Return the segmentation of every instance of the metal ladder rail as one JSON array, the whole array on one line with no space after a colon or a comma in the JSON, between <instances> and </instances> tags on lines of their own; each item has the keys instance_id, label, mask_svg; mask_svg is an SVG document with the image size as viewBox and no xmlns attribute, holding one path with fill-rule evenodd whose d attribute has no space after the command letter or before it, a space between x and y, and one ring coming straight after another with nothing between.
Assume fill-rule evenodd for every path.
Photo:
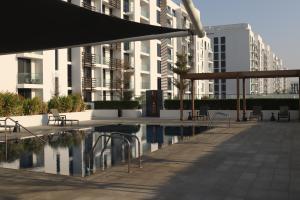
<instances>
[{"instance_id":1,"label":"metal ladder rail","mask_svg":"<svg viewBox=\"0 0 300 200\"><path fill-rule=\"evenodd\" d=\"M228 128L232 127L231 126L231 123L230 116L231 115L227 114L221 112L218 112L214 113L214 114L212 118L209 118L208 125L209 128L211 128L213 124L213 122L215 118L217 115L224 116L228 119Z\"/></svg>"},{"instance_id":2,"label":"metal ladder rail","mask_svg":"<svg viewBox=\"0 0 300 200\"><path fill-rule=\"evenodd\" d=\"M139 164L139 168L142 168L142 163L141 148L141 143L139 138L135 135L133 135L125 133L118 132L114 132L110 134L113 135L117 135L126 136L136 139L138 143L138 152Z\"/></svg>"},{"instance_id":3,"label":"metal ladder rail","mask_svg":"<svg viewBox=\"0 0 300 200\"><path fill-rule=\"evenodd\" d=\"M100 139L100 138L104 137L108 137L108 140L106 140L104 146L101 151L100 158L101 159L109 141L110 141L110 139L114 137L124 139L122 140L126 142L128 149L127 153L128 155L128 173L130 173L131 156L131 145L128 139L120 136L121 135L107 135L103 134L99 136L98 137L94 145L91 150L87 155L88 156L89 168L89 172L90 174L91 164L91 155L94 154L94 151Z\"/></svg>"},{"instance_id":4,"label":"metal ladder rail","mask_svg":"<svg viewBox=\"0 0 300 200\"><path fill-rule=\"evenodd\" d=\"M5 121L4 127L5 125L5 131L6 131L8 126L7 123L8 120L13 121L11 122L15 123L15 125L20 127L22 128L28 133L37 138L41 141L45 143L46 143L46 141L40 137L33 133L25 127L22 125L18 123L20 122L13 120L15 119L13 119L9 117L7 117L6 119L5 117L4 123Z\"/></svg>"}]
</instances>

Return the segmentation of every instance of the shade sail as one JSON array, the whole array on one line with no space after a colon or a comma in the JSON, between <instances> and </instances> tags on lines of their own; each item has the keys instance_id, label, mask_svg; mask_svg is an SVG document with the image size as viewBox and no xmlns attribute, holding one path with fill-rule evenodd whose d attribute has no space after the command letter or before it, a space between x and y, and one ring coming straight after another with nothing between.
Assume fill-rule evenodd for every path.
<instances>
[{"instance_id":1,"label":"shade sail","mask_svg":"<svg viewBox=\"0 0 300 200\"><path fill-rule=\"evenodd\" d=\"M133 22L91 11L75 5L58 0L19 0L15 1L9 0L1 2L0 11L1 26L0 39L0 54L16 53L18 52L44 50L58 48L80 46L86 44L97 44L128 38L134 38L151 35L159 35L171 33L186 33L188 30L166 28Z\"/></svg>"}]
</instances>

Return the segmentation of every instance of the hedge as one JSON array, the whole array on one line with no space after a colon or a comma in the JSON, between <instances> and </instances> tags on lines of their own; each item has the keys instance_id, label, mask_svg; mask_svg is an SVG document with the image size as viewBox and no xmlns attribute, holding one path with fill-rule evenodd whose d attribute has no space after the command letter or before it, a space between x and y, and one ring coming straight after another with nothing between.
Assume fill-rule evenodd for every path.
<instances>
[{"instance_id":1,"label":"hedge","mask_svg":"<svg viewBox=\"0 0 300 200\"><path fill-rule=\"evenodd\" d=\"M299 108L299 100L297 99L247 99L246 103L247 107L247 110L252 110L254 105L255 106L262 106L263 111L264 110L278 110L280 106L289 106L290 111L291 110L298 110ZM220 100L195 100L195 109L199 110L200 106L208 106L210 110L235 110L236 108L236 103L237 101L233 99L224 99ZM176 110L180 109L180 101L178 100L165 100L164 106L165 105L165 110ZM191 100L184 100L184 109L187 110L191 110ZM243 108L243 100L240 101L241 109Z\"/></svg>"},{"instance_id":2,"label":"hedge","mask_svg":"<svg viewBox=\"0 0 300 200\"><path fill-rule=\"evenodd\" d=\"M72 95L68 96L54 97L47 103L42 101L39 97L35 97L31 99L26 99L19 95L15 93L6 92L4 93L0 93L0 117L19 116L25 115L29 115L46 114L50 109L55 108L59 110L59 112L77 112L85 110L85 105L80 95Z\"/></svg>"},{"instance_id":3,"label":"hedge","mask_svg":"<svg viewBox=\"0 0 300 200\"><path fill-rule=\"evenodd\" d=\"M78 112L83 111L85 110L85 106L84 101L83 101L81 96L79 95L71 95L67 96L53 97L48 103L48 109L58 109L58 111L62 113L73 112Z\"/></svg>"},{"instance_id":4,"label":"hedge","mask_svg":"<svg viewBox=\"0 0 300 200\"><path fill-rule=\"evenodd\" d=\"M94 104L94 108L97 110L114 109L136 109L140 108L140 105L138 101L95 101Z\"/></svg>"}]
</instances>

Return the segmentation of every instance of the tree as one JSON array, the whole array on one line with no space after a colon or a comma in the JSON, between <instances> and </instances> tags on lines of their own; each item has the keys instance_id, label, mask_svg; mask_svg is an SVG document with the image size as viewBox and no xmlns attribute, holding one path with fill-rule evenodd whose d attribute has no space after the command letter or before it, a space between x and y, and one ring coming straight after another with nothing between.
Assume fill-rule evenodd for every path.
<instances>
[{"instance_id":1,"label":"tree","mask_svg":"<svg viewBox=\"0 0 300 200\"><path fill-rule=\"evenodd\" d=\"M180 119L182 122L183 118L183 98L185 90L188 88L189 82L183 78L189 71L190 73L191 68L188 68L187 65L187 55L185 54L177 54L177 58L176 67L175 66L172 70L176 75L177 73L178 77L174 79L173 83L175 87L177 87L179 91L180 107Z\"/></svg>"}]
</instances>

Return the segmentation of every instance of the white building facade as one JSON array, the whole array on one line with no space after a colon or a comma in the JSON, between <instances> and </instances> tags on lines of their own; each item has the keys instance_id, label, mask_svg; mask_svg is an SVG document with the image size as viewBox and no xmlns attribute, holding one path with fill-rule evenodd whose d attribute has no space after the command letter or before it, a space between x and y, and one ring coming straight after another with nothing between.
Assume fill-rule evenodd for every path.
<instances>
[{"instance_id":1,"label":"white building facade","mask_svg":"<svg viewBox=\"0 0 300 200\"><path fill-rule=\"evenodd\" d=\"M52 96L57 95L66 95L68 90L67 89L67 49L61 49L59 50L55 50L39 52L32 52L8 55L0 56L0 65L5 67L5 73L2 74L0 80L0 92L10 92L17 93L27 98L39 97L45 101L48 101Z\"/></svg>"},{"instance_id":2,"label":"white building facade","mask_svg":"<svg viewBox=\"0 0 300 200\"><path fill-rule=\"evenodd\" d=\"M262 37L254 32L249 24L233 24L231 25L211 26L205 27L208 37L211 38L213 47L214 54L213 58L214 64L214 72L246 71L282 70L286 69L283 64L282 60L272 52L271 47L263 41ZM251 95L265 95L277 93L287 93L287 84L285 78L277 78L275 79L254 79L246 80L246 94ZM217 98L229 98L236 95L236 80L215 80L214 85L214 93Z\"/></svg>"},{"instance_id":3,"label":"white building facade","mask_svg":"<svg viewBox=\"0 0 300 200\"><path fill-rule=\"evenodd\" d=\"M176 75L171 71L176 62L176 53L186 53L189 67L193 68L193 72L208 72L213 70L212 63L212 52L210 39L206 37L201 39L196 36L189 37L125 43L55 50L0 56L0 64L6 67L7 71L0 81L0 92L6 91L18 93L26 98L41 97L45 102L55 95L82 94L86 102L109 100L129 99L145 95L146 90L163 90L166 98L173 98L177 96L177 90L173 85L173 81ZM137 22L160 26L165 26L175 28L191 28L191 23L183 6L169 0L63 0L71 3L98 12ZM197 98L209 95L213 95L213 81L197 81L196 86Z\"/></svg>"},{"instance_id":4,"label":"white building facade","mask_svg":"<svg viewBox=\"0 0 300 200\"><path fill-rule=\"evenodd\" d=\"M183 53L187 54L189 66L193 68L196 72L205 71L212 69L212 62L208 60L212 55L211 47L209 38L200 39L195 36L190 37L134 42L129 42L110 45L93 46L88 49L84 48L73 48L72 51L72 68L72 80L76 80L77 84L73 81L72 88L68 88L74 93L82 93L87 101L118 100L122 98L127 99L131 97L144 97L147 90L163 90L165 98L173 98L177 96L177 90L173 85L173 81L176 76L172 71L177 59L176 57L177 53ZM154 1L142 0L93 0L89 1L83 0L73 0L72 3L85 7L94 11L141 23L176 28L190 28L191 24L189 20L188 15L183 6L169 0L158 0ZM214 93L209 89L209 81L199 81L195 88L200 87L200 94ZM94 58L92 66L85 67L84 61L87 58ZM91 60L86 62L90 64ZM84 70L88 71L86 74Z\"/></svg>"}]
</instances>

